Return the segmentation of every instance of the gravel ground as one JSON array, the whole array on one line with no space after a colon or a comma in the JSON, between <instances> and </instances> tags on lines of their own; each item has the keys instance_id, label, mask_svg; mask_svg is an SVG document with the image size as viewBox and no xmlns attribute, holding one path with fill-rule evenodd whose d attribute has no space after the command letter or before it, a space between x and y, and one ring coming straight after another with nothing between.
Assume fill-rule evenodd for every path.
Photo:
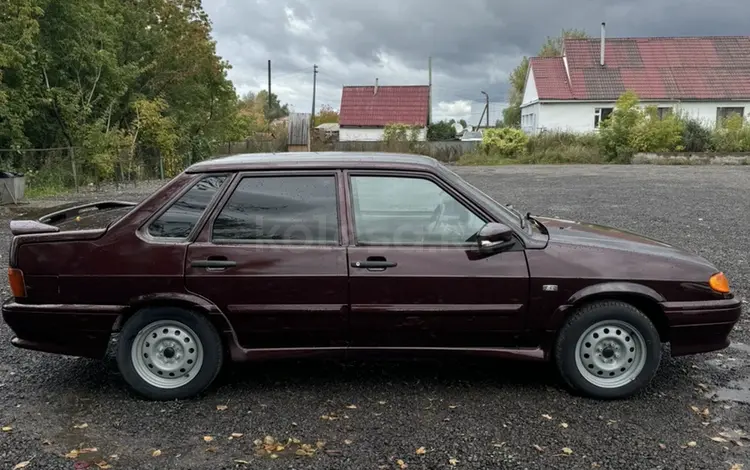
<instances>
[{"instance_id":1,"label":"gravel ground","mask_svg":"<svg viewBox=\"0 0 750 470\"><path fill-rule=\"evenodd\" d=\"M750 470L750 440L737 440L733 432L750 430L750 322L746 314L733 334L733 346L719 353L674 359L666 355L653 385L641 395L625 401L601 402L571 396L561 385L549 365L473 361L359 363L293 362L229 366L203 398L181 402L151 403L134 398L127 391L111 357L102 362L23 351L10 346L10 330L0 322L0 424L13 429L0 433L0 468L8 468L30 459L29 469L95 468L105 460L113 469L227 469L231 468L274 469L399 469L453 468L532 469L741 469ZM510 202L535 214L587 220L622 227L678 244L706 256L726 272L741 299L750 299L750 216L750 167L610 166L526 166L490 168L458 168L457 172L501 202ZM254 441L267 435L281 441L300 440L274 458L256 455ZM146 183L135 188L72 197L138 199L158 186ZM295 456L293 451L305 443L318 450L311 456ZM73 460L63 455L76 448L97 448ZM5 227L0 234L0 253L6 254L10 235ZM727 443L710 440L723 432ZM35 201L35 207L64 201ZM1 222L7 228L7 208Z\"/></svg>"}]
</instances>

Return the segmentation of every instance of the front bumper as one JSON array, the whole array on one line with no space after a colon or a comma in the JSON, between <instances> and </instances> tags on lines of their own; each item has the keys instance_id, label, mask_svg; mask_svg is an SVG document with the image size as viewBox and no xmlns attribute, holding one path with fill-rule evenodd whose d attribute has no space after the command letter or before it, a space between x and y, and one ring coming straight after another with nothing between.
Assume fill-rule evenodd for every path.
<instances>
[{"instance_id":1,"label":"front bumper","mask_svg":"<svg viewBox=\"0 0 750 470\"><path fill-rule=\"evenodd\" d=\"M2 306L2 318L16 336L10 341L13 345L20 348L65 355L95 358L101 358L105 355L114 324L121 312L119 307L86 305L37 305L16 303L14 299L7 299Z\"/></svg>"},{"instance_id":2,"label":"front bumper","mask_svg":"<svg viewBox=\"0 0 750 470\"><path fill-rule=\"evenodd\" d=\"M696 302L666 302L662 304L668 323L669 329L668 333L672 356L680 356L720 350L730 345L729 335L741 316L742 304L740 300L735 298L726 299Z\"/></svg>"}]
</instances>

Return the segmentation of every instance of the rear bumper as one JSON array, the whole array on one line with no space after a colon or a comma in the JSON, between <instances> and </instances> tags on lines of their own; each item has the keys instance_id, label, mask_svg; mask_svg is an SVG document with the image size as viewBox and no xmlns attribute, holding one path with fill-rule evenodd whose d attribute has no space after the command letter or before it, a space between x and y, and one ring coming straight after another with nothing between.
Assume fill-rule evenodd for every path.
<instances>
[{"instance_id":1,"label":"rear bumper","mask_svg":"<svg viewBox=\"0 0 750 470\"><path fill-rule=\"evenodd\" d=\"M671 352L673 356L678 356L708 352L724 349L730 345L729 335L741 316L742 309L740 299L734 298L699 302L663 302L662 306L667 317L669 328L669 340L671 344Z\"/></svg>"},{"instance_id":2,"label":"rear bumper","mask_svg":"<svg viewBox=\"0 0 750 470\"><path fill-rule=\"evenodd\" d=\"M95 358L101 358L105 355L114 324L123 307L87 305L30 305L16 303L12 298L2 304L2 318L16 336L10 342L15 346L20 348L65 355Z\"/></svg>"}]
</instances>

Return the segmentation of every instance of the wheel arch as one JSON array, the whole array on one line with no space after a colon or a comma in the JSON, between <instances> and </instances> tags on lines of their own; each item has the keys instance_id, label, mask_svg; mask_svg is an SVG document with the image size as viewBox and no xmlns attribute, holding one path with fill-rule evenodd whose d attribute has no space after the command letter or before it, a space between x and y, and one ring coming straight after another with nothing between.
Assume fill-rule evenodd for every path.
<instances>
[{"instance_id":1,"label":"wheel arch","mask_svg":"<svg viewBox=\"0 0 750 470\"><path fill-rule=\"evenodd\" d=\"M234 329L224 313L214 304L206 298L196 295L181 293L157 293L133 298L117 318L113 326L113 332L119 332L127 320L137 312L146 308L171 307L181 307L201 314L207 317L222 338L227 348L231 351L239 344Z\"/></svg>"},{"instance_id":2,"label":"wheel arch","mask_svg":"<svg viewBox=\"0 0 750 470\"><path fill-rule=\"evenodd\" d=\"M635 283L627 282L612 282L593 285L580 290L568 298L565 304L556 311L552 319L552 329L558 330L569 316L581 307L598 301L609 300L618 300L632 305L646 315L656 327L662 342L669 342L669 324L661 303L665 301L663 296L650 287Z\"/></svg>"}]
</instances>

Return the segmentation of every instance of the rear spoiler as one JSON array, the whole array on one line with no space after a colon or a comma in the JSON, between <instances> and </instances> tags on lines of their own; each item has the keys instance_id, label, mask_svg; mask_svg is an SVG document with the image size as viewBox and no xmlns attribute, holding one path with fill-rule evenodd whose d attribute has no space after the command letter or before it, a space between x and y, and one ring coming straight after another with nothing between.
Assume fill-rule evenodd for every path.
<instances>
[{"instance_id":1,"label":"rear spoiler","mask_svg":"<svg viewBox=\"0 0 750 470\"><path fill-rule=\"evenodd\" d=\"M12 235L51 233L59 232L60 228L53 225L90 212L137 206L136 202L116 201L100 201L71 207L56 211L45 215L36 220L12 220L10 223L10 228Z\"/></svg>"}]
</instances>

